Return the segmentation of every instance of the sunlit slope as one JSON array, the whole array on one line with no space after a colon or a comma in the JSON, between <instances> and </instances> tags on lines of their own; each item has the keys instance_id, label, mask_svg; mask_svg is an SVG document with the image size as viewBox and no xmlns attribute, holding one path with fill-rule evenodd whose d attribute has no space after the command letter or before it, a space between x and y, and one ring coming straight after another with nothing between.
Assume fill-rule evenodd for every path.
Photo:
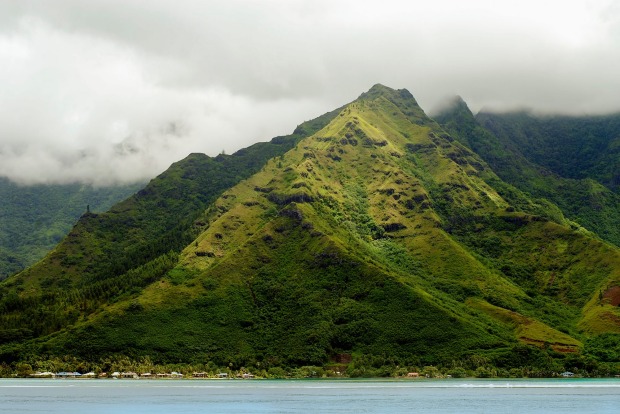
<instances>
[{"instance_id":1,"label":"sunlit slope","mask_svg":"<svg viewBox=\"0 0 620 414\"><path fill-rule=\"evenodd\" d=\"M202 231L201 222L197 219L204 211L223 191L260 170L266 161L289 150L301 139L324 127L340 111L336 110L299 125L292 135L277 137L268 142L258 143L229 155L222 154L213 158L203 154L193 154L175 163L136 194L117 204L105 213L85 213L71 231L45 258L26 270L0 283L0 344L15 343L53 333L71 325L121 296L132 294L165 275L175 264L178 253Z\"/></svg>"},{"instance_id":2,"label":"sunlit slope","mask_svg":"<svg viewBox=\"0 0 620 414\"><path fill-rule=\"evenodd\" d=\"M177 360L211 359L221 363L249 364L267 360L274 364L324 364L336 355L352 353L399 355L431 363L469 354L507 349L517 343L548 344L561 352L578 352L586 335L618 331L618 310L606 293L618 285L620 266L618 250L590 236L588 232L563 217L557 206L530 200L525 194L501 181L478 156L456 141L423 114L408 91L396 91L378 85L341 111L329 124L285 154L275 157L259 172L222 194L196 222L205 230L182 251L175 268L146 287L123 295L50 342L51 349L65 348L83 356L123 353Z\"/></svg>"}]
</instances>

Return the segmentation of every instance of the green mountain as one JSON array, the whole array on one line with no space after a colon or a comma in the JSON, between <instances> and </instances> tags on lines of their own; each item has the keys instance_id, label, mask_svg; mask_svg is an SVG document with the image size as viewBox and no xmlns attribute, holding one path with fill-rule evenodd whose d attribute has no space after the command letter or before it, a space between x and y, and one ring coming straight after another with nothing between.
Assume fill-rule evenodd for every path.
<instances>
[{"instance_id":1,"label":"green mountain","mask_svg":"<svg viewBox=\"0 0 620 414\"><path fill-rule=\"evenodd\" d=\"M104 213L88 212L82 215L71 231L45 259L0 285L0 308L8 313L0 317L0 342L15 342L49 334L76 322L81 314L89 314L108 300L132 289L138 289L164 273L174 264L170 261L198 234L204 225L198 217L226 189L258 171L268 159L288 151L302 138L311 134L324 126L337 114L337 110L297 126L293 134L274 138L268 143L259 143L230 155L221 154L214 158L201 154L192 154L175 164L131 197L115 205ZM142 278L136 276L144 273L149 275Z\"/></svg>"},{"instance_id":2,"label":"green mountain","mask_svg":"<svg viewBox=\"0 0 620 414\"><path fill-rule=\"evenodd\" d=\"M94 187L80 184L19 186L5 178L0 178L0 280L29 266L41 259L59 243L69 232L80 216L89 208L94 211L105 211L119 201L124 199L141 188L143 184L102 187Z\"/></svg>"},{"instance_id":3,"label":"green mountain","mask_svg":"<svg viewBox=\"0 0 620 414\"><path fill-rule=\"evenodd\" d=\"M605 240L620 246L620 159L620 115L593 117L537 117L525 112L503 114L481 113L475 117L461 98L456 98L443 112L434 117L441 125L463 144L481 156L501 179L539 200L549 200L560 208L565 216L592 231Z\"/></svg>"},{"instance_id":4,"label":"green mountain","mask_svg":"<svg viewBox=\"0 0 620 414\"><path fill-rule=\"evenodd\" d=\"M535 116L527 112L501 114L483 113L477 114L477 120L484 126L505 142L511 141L527 159L565 178L580 179L592 179L617 192L620 190L620 114L597 116Z\"/></svg>"},{"instance_id":5,"label":"green mountain","mask_svg":"<svg viewBox=\"0 0 620 414\"><path fill-rule=\"evenodd\" d=\"M105 367L118 356L164 363L212 364L231 368L274 369L278 367L335 366L351 375L377 374L378 367L440 364L482 369L490 365L502 369L530 366L547 373L575 366L607 373L619 359L620 315L620 251L567 217L550 201L536 199L498 177L482 158L426 116L409 92L376 85L352 103L298 129L298 134L249 148L234 156L210 158L195 154L178 163L136 195L103 214L85 214L67 238L40 263L0 284L0 359L6 363L31 362L67 355Z\"/></svg>"}]
</instances>

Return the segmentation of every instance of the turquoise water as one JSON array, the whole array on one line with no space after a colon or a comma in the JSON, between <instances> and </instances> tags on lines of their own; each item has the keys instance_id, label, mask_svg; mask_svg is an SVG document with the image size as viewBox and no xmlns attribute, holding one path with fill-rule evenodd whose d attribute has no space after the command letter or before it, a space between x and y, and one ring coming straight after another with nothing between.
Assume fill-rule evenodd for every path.
<instances>
[{"instance_id":1,"label":"turquoise water","mask_svg":"<svg viewBox=\"0 0 620 414\"><path fill-rule=\"evenodd\" d=\"M620 413L620 379L496 380L250 380L77 380L55 379L0 379L0 413L132 413L137 414L180 413L378 413L422 412L444 413Z\"/></svg>"}]
</instances>

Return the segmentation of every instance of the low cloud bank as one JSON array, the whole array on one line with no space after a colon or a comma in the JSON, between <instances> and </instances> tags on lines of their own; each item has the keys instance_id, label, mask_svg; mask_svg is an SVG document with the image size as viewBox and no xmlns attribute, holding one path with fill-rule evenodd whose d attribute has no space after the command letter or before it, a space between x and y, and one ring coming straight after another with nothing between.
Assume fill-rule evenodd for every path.
<instances>
[{"instance_id":1,"label":"low cloud bank","mask_svg":"<svg viewBox=\"0 0 620 414\"><path fill-rule=\"evenodd\" d=\"M143 180L154 176L191 152L229 153L253 143L292 132L296 125L352 100L376 82L410 90L424 109L431 110L446 96L459 93L474 111L483 107L504 110L528 106L538 111L575 114L619 111L620 9L614 1L471 1L441 0L422 5L403 1L242 1L180 1L62 0L51 2L24 0L0 4L0 76L3 86L0 96L0 175L24 184L74 182L109 184Z\"/></svg>"}]
</instances>

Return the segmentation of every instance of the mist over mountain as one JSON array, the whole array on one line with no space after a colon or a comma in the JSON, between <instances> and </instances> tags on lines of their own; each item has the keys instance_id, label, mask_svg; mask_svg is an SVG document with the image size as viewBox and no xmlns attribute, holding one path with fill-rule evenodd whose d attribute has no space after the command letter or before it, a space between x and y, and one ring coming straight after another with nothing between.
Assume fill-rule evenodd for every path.
<instances>
[{"instance_id":1,"label":"mist over mountain","mask_svg":"<svg viewBox=\"0 0 620 414\"><path fill-rule=\"evenodd\" d=\"M268 137L284 135L300 123L351 100L374 82L408 86L424 108L431 109L444 97L459 92L476 113L483 107L504 111L527 106L546 113L601 114L620 110L618 99L620 56L620 9L617 2L606 0L539 1L437 0L432 2L325 0L254 1L250 0L148 0L57 0L53 2L24 0L0 2L0 76L4 85L0 100L0 176L21 184L65 184L77 182L101 186L146 181L189 153L199 152L214 156L224 151L229 154Z\"/></svg>"},{"instance_id":2,"label":"mist over mountain","mask_svg":"<svg viewBox=\"0 0 620 414\"><path fill-rule=\"evenodd\" d=\"M609 242L620 245L620 193L618 184L620 175L620 115L592 116L536 116L526 112L501 113L481 112L474 116L460 96L444 107L443 111L434 117L442 126L464 144L482 157L502 179L534 197L552 202L562 209L563 214L587 228Z\"/></svg>"},{"instance_id":3,"label":"mist over mountain","mask_svg":"<svg viewBox=\"0 0 620 414\"><path fill-rule=\"evenodd\" d=\"M251 369L269 374L270 370L314 366L355 376L391 373L397 366L416 367L434 365L461 372L526 372L547 375L571 368L588 375L608 375L620 369L620 250L613 243L618 197L605 160L616 160L612 143L587 152L596 163L584 159L582 172L562 178L560 164L539 164L534 154L554 148L539 141L520 152L511 152L514 130L541 127L536 119L504 124L504 136L473 116L462 100L435 121L427 116L411 93L377 84L351 103L298 126L292 134L254 145L230 155L193 154L177 162L134 195L103 213L86 212L64 240L38 264L0 283L0 360L8 364L26 363L35 368L68 356L89 369L109 369L116 360ZM574 205L583 196L598 197L599 204ZM610 142L597 135L596 142Z\"/></svg>"}]
</instances>

